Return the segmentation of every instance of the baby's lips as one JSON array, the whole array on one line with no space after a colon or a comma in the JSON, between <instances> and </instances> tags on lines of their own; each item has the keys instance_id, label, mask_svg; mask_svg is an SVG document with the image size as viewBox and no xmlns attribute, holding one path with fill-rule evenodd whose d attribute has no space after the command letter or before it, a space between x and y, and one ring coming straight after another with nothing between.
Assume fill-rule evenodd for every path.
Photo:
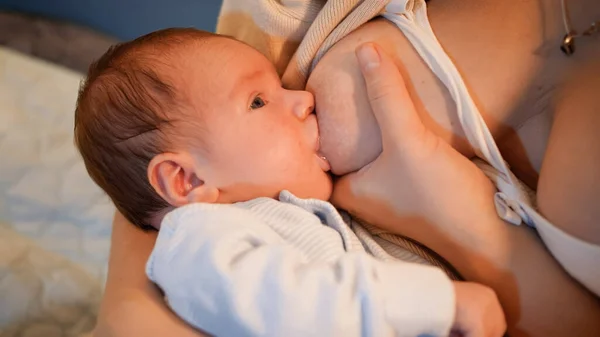
<instances>
[{"instance_id":1,"label":"baby's lips","mask_svg":"<svg viewBox=\"0 0 600 337\"><path fill-rule=\"evenodd\" d=\"M318 124L319 123L316 123L317 127L317 138L315 144L315 151L316 155L318 158L321 169L326 172L330 171L331 167L330 164L327 159L320 150L321 148L321 143L320 130Z\"/></svg>"},{"instance_id":2,"label":"baby's lips","mask_svg":"<svg viewBox=\"0 0 600 337\"><path fill-rule=\"evenodd\" d=\"M315 148L315 152L318 153L319 153L321 145L321 139L319 131L318 131L317 142L316 140ZM318 130L318 126L317 129Z\"/></svg>"},{"instance_id":3,"label":"baby's lips","mask_svg":"<svg viewBox=\"0 0 600 337\"><path fill-rule=\"evenodd\" d=\"M315 130L311 130L312 132L316 131L316 133L315 146L314 151L317 152L320 150L320 141L321 139L320 134L320 130L319 126L318 121L315 114L310 115L311 119L314 120Z\"/></svg>"},{"instance_id":4,"label":"baby's lips","mask_svg":"<svg viewBox=\"0 0 600 337\"><path fill-rule=\"evenodd\" d=\"M321 153L318 151L317 150L316 156L318 157L319 163L320 166L323 171L327 172L331 170L331 167L329 162L325 156Z\"/></svg>"}]
</instances>

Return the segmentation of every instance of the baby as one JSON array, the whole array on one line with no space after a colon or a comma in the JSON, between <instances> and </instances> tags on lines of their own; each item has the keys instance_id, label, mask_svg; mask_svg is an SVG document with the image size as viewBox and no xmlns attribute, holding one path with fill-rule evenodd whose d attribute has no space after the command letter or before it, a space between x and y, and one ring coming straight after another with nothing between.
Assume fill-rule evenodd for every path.
<instances>
[{"instance_id":1,"label":"baby","mask_svg":"<svg viewBox=\"0 0 600 337\"><path fill-rule=\"evenodd\" d=\"M142 229L160 229L156 245L147 264L147 274L164 292L168 303L175 313L194 327L217 336L416 336L421 335L446 336L452 329L466 333L477 331L483 314L482 304L496 298L487 288L472 284L453 282L439 269L394 260L370 237L352 230L328 201L332 188L327 160L319 154L319 132L311 93L284 89L274 68L265 57L251 47L229 38L191 29L166 29L113 47L92 66L80 90L75 115L75 141L91 177L105 191L128 220Z\"/></svg>"}]
</instances>

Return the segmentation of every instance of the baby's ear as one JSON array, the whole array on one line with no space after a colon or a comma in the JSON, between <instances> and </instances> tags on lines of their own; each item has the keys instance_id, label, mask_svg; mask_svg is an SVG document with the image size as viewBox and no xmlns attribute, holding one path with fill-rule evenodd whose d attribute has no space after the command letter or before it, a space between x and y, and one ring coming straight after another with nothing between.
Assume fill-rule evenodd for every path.
<instances>
[{"instance_id":1,"label":"baby's ear","mask_svg":"<svg viewBox=\"0 0 600 337\"><path fill-rule=\"evenodd\" d=\"M202 178L199 169L196 164L191 155L184 153L164 153L156 156L149 162L147 173L150 184L159 195L172 206L177 207L196 202L215 203L219 197L219 193L218 189L207 185Z\"/></svg>"}]
</instances>

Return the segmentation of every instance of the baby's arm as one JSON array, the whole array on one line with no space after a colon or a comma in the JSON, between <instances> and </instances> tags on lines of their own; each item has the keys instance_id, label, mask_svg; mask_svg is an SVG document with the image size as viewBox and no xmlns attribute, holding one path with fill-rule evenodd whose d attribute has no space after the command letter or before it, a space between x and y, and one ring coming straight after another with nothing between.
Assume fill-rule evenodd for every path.
<instances>
[{"instance_id":1,"label":"baby's arm","mask_svg":"<svg viewBox=\"0 0 600 337\"><path fill-rule=\"evenodd\" d=\"M188 323L208 333L220 336L376 336L388 335L413 336L424 334L439 336L448 336L455 314L455 301L452 283L440 270L424 266L399 262L381 262L365 253L347 253L334 263L311 263L302 254L265 224L246 213L232 207L230 213L207 206L203 208L189 208L178 217L167 217L161 228L155 249L148 263L147 271L150 278L162 288L172 309Z\"/></svg>"}]
</instances>

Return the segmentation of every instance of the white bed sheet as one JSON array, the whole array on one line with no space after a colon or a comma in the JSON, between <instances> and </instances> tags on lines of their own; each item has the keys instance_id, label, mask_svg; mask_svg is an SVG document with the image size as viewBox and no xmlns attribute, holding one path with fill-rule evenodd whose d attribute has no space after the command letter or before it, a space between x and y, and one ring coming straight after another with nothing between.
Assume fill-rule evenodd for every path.
<instances>
[{"instance_id":1,"label":"white bed sheet","mask_svg":"<svg viewBox=\"0 0 600 337\"><path fill-rule=\"evenodd\" d=\"M90 179L73 144L73 113L81 74L4 48L0 48L0 336L46 337L73 336L89 330L93 325L98 304L106 276L111 221L113 207L109 200Z\"/></svg>"}]
</instances>

